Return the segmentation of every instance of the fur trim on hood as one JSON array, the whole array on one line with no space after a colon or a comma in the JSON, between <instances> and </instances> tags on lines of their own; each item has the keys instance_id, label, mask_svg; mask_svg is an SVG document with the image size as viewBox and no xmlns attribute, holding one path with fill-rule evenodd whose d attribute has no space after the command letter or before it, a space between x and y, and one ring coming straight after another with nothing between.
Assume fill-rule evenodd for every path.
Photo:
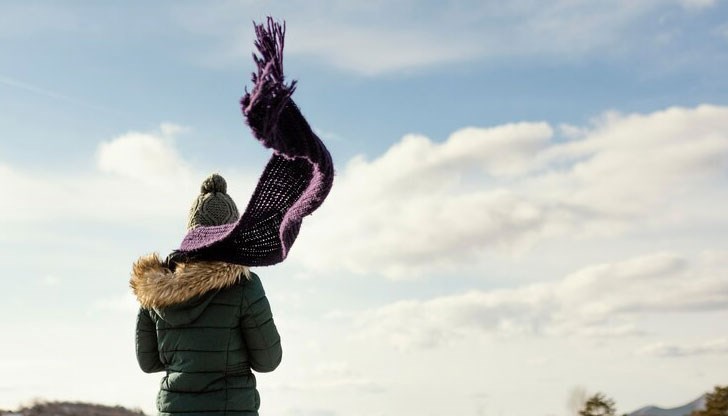
<instances>
[{"instance_id":1,"label":"fur trim on hood","mask_svg":"<svg viewBox=\"0 0 728 416\"><path fill-rule=\"evenodd\" d=\"M242 276L250 280L250 272L248 267L230 263L205 261L185 263L178 263L174 271L170 269L162 262L158 254L154 253L140 258L134 263L130 281L130 286L142 307L148 309L159 309L182 303L212 290L216 290L231 286L239 281Z\"/></svg>"}]
</instances>

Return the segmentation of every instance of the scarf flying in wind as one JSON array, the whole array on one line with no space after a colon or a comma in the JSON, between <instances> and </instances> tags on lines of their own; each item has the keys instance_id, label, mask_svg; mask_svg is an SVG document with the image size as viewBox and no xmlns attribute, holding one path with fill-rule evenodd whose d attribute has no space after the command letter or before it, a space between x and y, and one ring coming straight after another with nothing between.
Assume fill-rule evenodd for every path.
<instances>
[{"instance_id":1,"label":"scarf flying in wind","mask_svg":"<svg viewBox=\"0 0 728 416\"><path fill-rule=\"evenodd\" d=\"M253 89L250 93L246 89L241 101L242 112L255 138L273 153L262 174L245 211L235 223L216 226L201 226L190 230L184 238L176 255L197 260L222 261L250 266L265 266L282 262L286 257L299 232L304 217L310 214L322 204L333 184L334 169L331 157L324 144L315 134L291 98L296 86L295 80L285 85L283 70L283 53L285 28L269 17L266 24L254 24L257 37L255 45L260 55L252 54L258 70L252 74Z\"/></svg>"}]
</instances>

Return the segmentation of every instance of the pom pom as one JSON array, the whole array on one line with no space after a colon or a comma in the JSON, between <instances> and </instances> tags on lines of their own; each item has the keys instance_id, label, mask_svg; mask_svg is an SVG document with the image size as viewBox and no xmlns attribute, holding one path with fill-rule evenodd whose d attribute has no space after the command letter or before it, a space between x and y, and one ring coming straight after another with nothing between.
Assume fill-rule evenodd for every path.
<instances>
[{"instance_id":1,"label":"pom pom","mask_svg":"<svg viewBox=\"0 0 728 416\"><path fill-rule=\"evenodd\" d=\"M203 194L216 192L217 193L226 193L227 189L227 185L225 179L217 173L211 175L202 182L201 189L201 193Z\"/></svg>"}]
</instances>

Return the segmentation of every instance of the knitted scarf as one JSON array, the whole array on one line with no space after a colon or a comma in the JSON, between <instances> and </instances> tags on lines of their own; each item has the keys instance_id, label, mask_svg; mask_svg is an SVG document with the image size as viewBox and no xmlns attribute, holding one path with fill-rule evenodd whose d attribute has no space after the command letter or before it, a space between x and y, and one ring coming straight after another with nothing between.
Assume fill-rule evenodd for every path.
<instances>
[{"instance_id":1,"label":"knitted scarf","mask_svg":"<svg viewBox=\"0 0 728 416\"><path fill-rule=\"evenodd\" d=\"M333 184L334 169L331 157L324 144L313 132L291 97L296 85L295 80L285 85L283 70L283 52L286 22L282 26L269 17L266 25L253 23L257 37L255 45L260 55L252 54L258 71L252 74L253 87L251 93L246 90L241 100L242 112L255 138L273 153L262 174L245 211L236 223L217 226L201 226L190 230L175 253L175 257L198 260L221 261L249 266L264 266L279 263L286 258L298 234L304 217L310 214L322 204Z\"/></svg>"}]
</instances>

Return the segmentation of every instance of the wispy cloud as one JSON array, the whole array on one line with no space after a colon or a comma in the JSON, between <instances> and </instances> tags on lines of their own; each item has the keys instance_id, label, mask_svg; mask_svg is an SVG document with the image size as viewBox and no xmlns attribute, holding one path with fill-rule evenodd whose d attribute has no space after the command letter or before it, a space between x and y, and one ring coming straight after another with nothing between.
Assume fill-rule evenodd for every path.
<instances>
[{"instance_id":1,"label":"wispy cloud","mask_svg":"<svg viewBox=\"0 0 728 416\"><path fill-rule=\"evenodd\" d=\"M285 382L271 386L275 389L284 390L293 390L305 392L348 391L352 391L358 394L375 394L382 393L386 390L384 386L376 381L369 378L352 368L350 364L343 362L330 362L320 364L311 369L305 382L297 383Z\"/></svg>"},{"instance_id":2,"label":"wispy cloud","mask_svg":"<svg viewBox=\"0 0 728 416\"><path fill-rule=\"evenodd\" d=\"M454 63L471 60L482 53L483 44L459 41L428 32L400 31L393 28L364 28L351 25L337 25L330 23L304 28L299 36L291 38L289 52L293 54L304 55L341 69L370 76L390 72L411 70L415 68L435 66L445 63Z\"/></svg>"},{"instance_id":3,"label":"wispy cloud","mask_svg":"<svg viewBox=\"0 0 728 416\"><path fill-rule=\"evenodd\" d=\"M719 338L701 343L685 344L674 344L662 342L648 345L639 350L642 354L663 357L688 357L701 355L722 354L728 354L728 338Z\"/></svg>"},{"instance_id":4,"label":"wispy cloud","mask_svg":"<svg viewBox=\"0 0 728 416\"><path fill-rule=\"evenodd\" d=\"M43 285L49 287L55 287L59 286L62 282L62 280L58 277L54 275L45 275L41 280Z\"/></svg>"},{"instance_id":5,"label":"wispy cloud","mask_svg":"<svg viewBox=\"0 0 728 416\"><path fill-rule=\"evenodd\" d=\"M59 101L87 108L98 110L109 113L117 114L121 114L121 112L113 109L95 104L57 92L51 89L45 88L18 80L7 76L0 75L0 85L2 85L39 95Z\"/></svg>"},{"instance_id":6,"label":"wispy cloud","mask_svg":"<svg viewBox=\"0 0 728 416\"><path fill-rule=\"evenodd\" d=\"M9 37L29 36L41 33L51 33L78 29L81 25L82 18L72 9L61 4L33 2L3 2L0 6L0 38Z\"/></svg>"},{"instance_id":7,"label":"wispy cloud","mask_svg":"<svg viewBox=\"0 0 728 416\"><path fill-rule=\"evenodd\" d=\"M643 334L644 330L638 327L635 318L645 313L673 311L684 312L714 310L728 310L728 282L724 277L728 257L709 253L694 259L666 253L643 256L621 262L596 265L579 270L555 282L533 284L511 289L499 289L487 291L475 290L461 294L425 300L405 300L364 312L357 318L360 325L359 337L387 340L399 348L431 348L479 335L506 336L546 335L613 338ZM666 351L664 347L654 347L654 351ZM712 347L726 347L723 341ZM676 349L681 353L690 350Z\"/></svg>"},{"instance_id":8,"label":"wispy cloud","mask_svg":"<svg viewBox=\"0 0 728 416\"><path fill-rule=\"evenodd\" d=\"M178 18L184 26L199 33L210 34L220 39L220 48L212 53L207 52L201 61L239 62L240 57L248 55L249 49L241 49L241 45L250 45L251 30L249 22L233 18L242 14L254 17L269 14L285 17L290 24L289 53L308 57L344 70L369 76L406 72L431 67L439 67L483 60L549 56L569 59L602 58L606 55L621 56L638 56L654 49L653 40L666 29L645 23L656 15L668 13L676 3L693 13L716 4L712 0L677 0L673 2L647 1L626 3L618 1L593 2L581 0L539 2L531 0L522 0L509 2L449 1L427 6L414 2L368 2L367 6L336 0L330 0L313 4L292 0L268 5L251 2L226 2L202 9L194 6L178 12Z\"/></svg>"},{"instance_id":9,"label":"wispy cloud","mask_svg":"<svg viewBox=\"0 0 728 416\"><path fill-rule=\"evenodd\" d=\"M701 10L709 8L714 6L717 4L717 0L679 0L679 3L684 7L688 9L695 10Z\"/></svg>"}]
</instances>

